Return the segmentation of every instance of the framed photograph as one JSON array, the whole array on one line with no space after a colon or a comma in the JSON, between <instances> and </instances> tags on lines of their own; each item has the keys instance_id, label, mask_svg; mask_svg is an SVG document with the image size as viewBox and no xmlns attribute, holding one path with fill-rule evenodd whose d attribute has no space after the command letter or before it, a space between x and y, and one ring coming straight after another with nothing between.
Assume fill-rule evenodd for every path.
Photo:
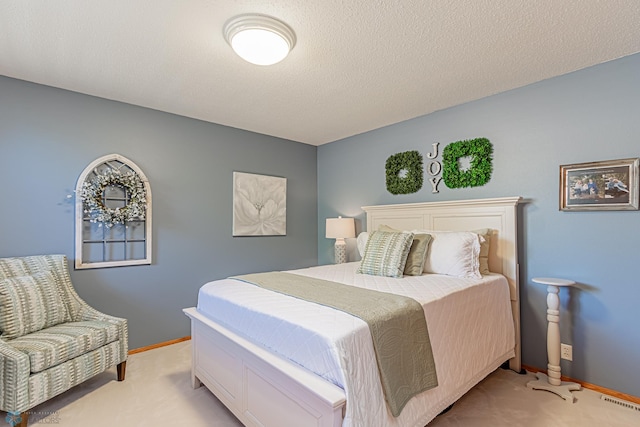
<instances>
[{"instance_id":1,"label":"framed photograph","mask_svg":"<svg viewBox=\"0 0 640 427\"><path fill-rule=\"evenodd\" d=\"M574 164L560 166L560 209L565 211L592 210L638 210L638 176L639 158L634 158L626 159Z\"/></svg>"},{"instance_id":2,"label":"framed photograph","mask_svg":"<svg viewBox=\"0 0 640 427\"><path fill-rule=\"evenodd\" d=\"M239 172L233 172L233 236L253 236L286 235L286 178Z\"/></svg>"}]
</instances>

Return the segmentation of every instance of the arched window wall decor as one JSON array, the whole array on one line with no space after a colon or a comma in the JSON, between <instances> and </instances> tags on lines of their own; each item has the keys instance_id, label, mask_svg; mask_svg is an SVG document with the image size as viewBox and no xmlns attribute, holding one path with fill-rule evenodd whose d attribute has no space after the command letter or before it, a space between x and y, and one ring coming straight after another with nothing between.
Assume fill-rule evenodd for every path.
<instances>
[{"instance_id":1,"label":"arched window wall decor","mask_svg":"<svg viewBox=\"0 0 640 427\"><path fill-rule=\"evenodd\" d=\"M152 201L150 184L142 170L132 161L118 154L111 154L97 159L87 166L79 176L76 187L75 250L75 269L83 269L151 264L152 256Z\"/></svg>"}]
</instances>

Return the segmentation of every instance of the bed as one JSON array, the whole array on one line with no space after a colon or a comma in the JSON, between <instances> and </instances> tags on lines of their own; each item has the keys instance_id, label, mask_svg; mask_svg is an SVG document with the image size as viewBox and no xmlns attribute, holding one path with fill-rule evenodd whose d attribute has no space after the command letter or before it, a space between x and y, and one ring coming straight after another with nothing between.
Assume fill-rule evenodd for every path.
<instances>
[{"instance_id":1,"label":"bed","mask_svg":"<svg viewBox=\"0 0 640 427\"><path fill-rule=\"evenodd\" d=\"M384 396L367 325L359 319L333 309L269 291L235 279L224 279L205 284L199 292L198 306L183 310L191 320L192 352L192 385L197 388L203 384L246 426L283 426L354 427L421 426L425 425L508 359L510 369L520 372L520 329L517 248L517 207L521 197L372 206L363 207L367 217L367 230L378 230L382 225L402 230L459 231L489 229L488 269L492 272L477 279L459 279L440 274L428 274L397 279L357 274L358 262L296 270L291 273L358 286L372 286L375 290L405 293L423 304L433 350L439 385L412 397L397 417L390 414Z\"/></svg>"}]
</instances>

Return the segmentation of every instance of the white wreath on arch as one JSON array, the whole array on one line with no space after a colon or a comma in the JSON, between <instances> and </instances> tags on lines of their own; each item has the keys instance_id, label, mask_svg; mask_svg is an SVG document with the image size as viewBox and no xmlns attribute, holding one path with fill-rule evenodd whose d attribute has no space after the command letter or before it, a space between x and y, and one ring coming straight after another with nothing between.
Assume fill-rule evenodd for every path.
<instances>
[{"instance_id":1,"label":"white wreath on arch","mask_svg":"<svg viewBox=\"0 0 640 427\"><path fill-rule=\"evenodd\" d=\"M108 169L101 173L96 173L94 178L83 183L80 195L84 205L84 213L89 215L91 223L100 223L109 228L116 224L124 224L127 222L138 220L144 220L146 211L146 195L144 183L134 171L124 173L116 169ZM103 197L105 189L110 186L120 187L125 190L128 196L127 204L123 207L109 208L104 204Z\"/></svg>"}]
</instances>

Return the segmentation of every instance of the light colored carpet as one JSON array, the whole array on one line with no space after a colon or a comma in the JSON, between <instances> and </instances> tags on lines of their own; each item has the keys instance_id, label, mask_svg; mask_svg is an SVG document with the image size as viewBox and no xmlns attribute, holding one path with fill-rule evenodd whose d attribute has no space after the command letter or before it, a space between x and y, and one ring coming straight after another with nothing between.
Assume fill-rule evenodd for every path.
<instances>
[{"instance_id":1,"label":"light colored carpet","mask_svg":"<svg viewBox=\"0 0 640 427\"><path fill-rule=\"evenodd\" d=\"M190 384L190 341L180 343L129 356L125 382L117 382L114 368L33 409L29 425L59 425L63 427L111 427L115 425L126 425L143 427L188 426L241 427L241 423L204 387L194 390ZM504 426L541 427L640 426L640 412L600 400L600 394L590 390L575 391L576 402L572 404L551 393L527 388L525 383L536 378L533 374L519 375L513 372L498 369L458 401L451 410L432 421L428 427L470 426L475 427L497 427Z\"/></svg>"}]
</instances>

